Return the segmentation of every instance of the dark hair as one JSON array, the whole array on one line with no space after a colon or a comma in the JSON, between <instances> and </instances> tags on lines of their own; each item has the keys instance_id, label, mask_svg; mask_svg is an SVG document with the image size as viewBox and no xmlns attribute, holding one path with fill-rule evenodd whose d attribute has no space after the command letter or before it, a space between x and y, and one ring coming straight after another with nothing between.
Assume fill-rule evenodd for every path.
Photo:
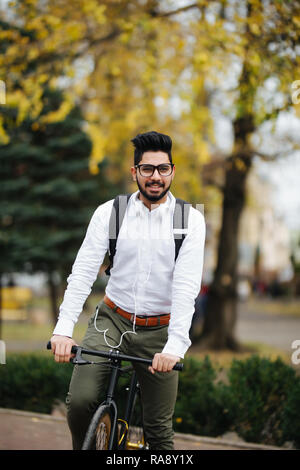
<instances>
[{"instance_id":1,"label":"dark hair","mask_svg":"<svg viewBox=\"0 0 300 470\"><path fill-rule=\"evenodd\" d=\"M138 165L142 157L143 153L147 151L161 151L167 153L169 157L170 163L172 163L172 156L171 152L172 146L172 142L171 138L167 135L153 131L152 131L141 134L139 134L131 140L135 148L134 153L134 165Z\"/></svg>"}]
</instances>

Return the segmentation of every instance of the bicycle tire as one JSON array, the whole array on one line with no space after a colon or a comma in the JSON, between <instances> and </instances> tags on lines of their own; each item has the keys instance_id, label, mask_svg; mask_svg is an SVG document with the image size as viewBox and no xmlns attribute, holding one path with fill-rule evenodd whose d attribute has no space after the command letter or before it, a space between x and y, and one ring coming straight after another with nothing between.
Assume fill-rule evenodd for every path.
<instances>
[{"instance_id":1,"label":"bicycle tire","mask_svg":"<svg viewBox=\"0 0 300 470\"><path fill-rule=\"evenodd\" d=\"M115 444L115 439L113 440L113 444L114 445L110 446L110 440L113 424L114 414L111 407L107 405L101 405L96 411L92 419L85 437L84 444L83 442L82 450L112 450Z\"/></svg>"}]
</instances>

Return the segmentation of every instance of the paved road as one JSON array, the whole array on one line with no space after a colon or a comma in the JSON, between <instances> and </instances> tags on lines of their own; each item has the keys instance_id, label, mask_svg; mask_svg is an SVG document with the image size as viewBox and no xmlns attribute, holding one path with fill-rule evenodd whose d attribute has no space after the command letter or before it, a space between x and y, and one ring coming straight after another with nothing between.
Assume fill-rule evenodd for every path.
<instances>
[{"instance_id":1,"label":"paved road","mask_svg":"<svg viewBox=\"0 0 300 470\"><path fill-rule=\"evenodd\" d=\"M72 450L72 445L69 430L65 418L57 416L53 416L8 409L0 409L0 450ZM175 434L175 450L233 450L256 449L254 450L281 449L254 444L243 443L190 435Z\"/></svg>"},{"instance_id":2,"label":"paved road","mask_svg":"<svg viewBox=\"0 0 300 470\"><path fill-rule=\"evenodd\" d=\"M292 352L291 345L295 339L300 339L300 317L288 315L257 313L244 308L240 308L239 314L236 327L236 337L242 342L252 342L263 343L286 352Z\"/></svg>"}]
</instances>

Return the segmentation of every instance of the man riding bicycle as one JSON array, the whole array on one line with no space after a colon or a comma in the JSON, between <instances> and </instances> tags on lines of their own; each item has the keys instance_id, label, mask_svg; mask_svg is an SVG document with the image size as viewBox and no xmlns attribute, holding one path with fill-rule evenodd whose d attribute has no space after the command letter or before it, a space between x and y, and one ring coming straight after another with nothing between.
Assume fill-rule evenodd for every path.
<instances>
[{"instance_id":1,"label":"man riding bicycle","mask_svg":"<svg viewBox=\"0 0 300 470\"><path fill-rule=\"evenodd\" d=\"M124 218L121 225L104 299L98 304L95 314L90 320L82 346L89 349L106 350L117 348L124 354L153 358L152 366L135 365L141 389L145 435L151 450L173 449L173 435L172 420L177 394L178 372L171 369L184 356L191 343L189 333L194 310L194 304L201 287L205 237L205 222L202 213L190 206L185 236L176 260L174 242L173 221L176 199L169 190L175 174L171 151L172 143L170 136L155 132L148 132L136 136L132 141L134 145L134 165L131 169L133 180L137 182L138 190L129 197ZM73 330L108 250L110 237L110 223L114 199L98 206L91 219L84 240L76 257L61 306L58 321L51 339L52 348L56 362L68 362L71 356ZM74 449L81 449L89 422L103 392L109 371L105 368L87 365L81 368L75 365L67 398L68 422L72 435Z\"/></svg>"}]
</instances>

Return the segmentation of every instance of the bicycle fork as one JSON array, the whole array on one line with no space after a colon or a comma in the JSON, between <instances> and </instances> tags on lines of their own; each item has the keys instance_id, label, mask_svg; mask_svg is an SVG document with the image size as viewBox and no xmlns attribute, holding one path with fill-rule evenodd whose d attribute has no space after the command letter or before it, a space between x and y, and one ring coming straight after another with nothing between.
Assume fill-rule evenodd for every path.
<instances>
[{"instance_id":1,"label":"bicycle fork","mask_svg":"<svg viewBox=\"0 0 300 470\"><path fill-rule=\"evenodd\" d=\"M130 425L130 421L132 414L133 409L135 405L137 394L139 387L137 376L135 371L133 371L131 378L126 406L124 420L120 420L123 422L123 432L121 440L119 446L120 450L125 448L127 434L129 425ZM125 425L125 430L124 428Z\"/></svg>"}]
</instances>

